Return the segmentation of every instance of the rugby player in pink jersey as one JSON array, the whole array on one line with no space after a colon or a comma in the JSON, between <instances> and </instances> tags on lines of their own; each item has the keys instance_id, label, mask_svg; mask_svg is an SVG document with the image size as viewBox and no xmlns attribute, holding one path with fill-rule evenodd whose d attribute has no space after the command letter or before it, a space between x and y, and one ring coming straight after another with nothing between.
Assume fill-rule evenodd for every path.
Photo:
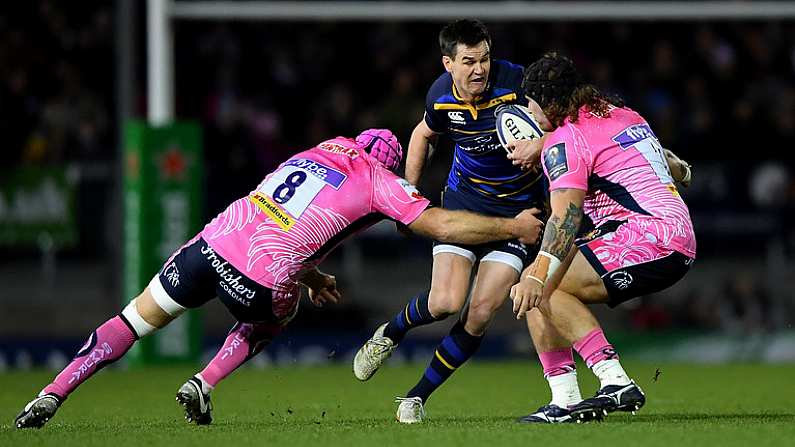
<instances>
[{"instance_id":1,"label":"rugby player in pink jersey","mask_svg":"<svg viewBox=\"0 0 795 447\"><path fill-rule=\"evenodd\" d=\"M533 244L540 235L541 224L529 210L513 218L492 218L465 211L453 211L429 207L429 202L406 181L395 174L402 158L402 148L390 130L369 129L353 139L340 137L323 142L313 148L295 155L270 174L247 196L237 200L215 218L195 237L175 252L141 294L129 303L121 312L94 330L69 365L22 410L15 420L16 428L41 427L52 417L65 399L82 383L103 367L121 358L138 339L162 328L189 308L197 308L217 296L237 320L217 354L203 370L189 379L177 392L177 400L184 406L186 419L197 424L209 424L211 419L210 391L223 379L265 347L296 314L302 286L307 288L310 301L318 307L341 299L334 276L320 272L317 267L330 251L350 236L384 219L391 219L424 236L452 242L476 243L517 238Z\"/></svg>"},{"instance_id":2,"label":"rugby player in pink jersey","mask_svg":"<svg viewBox=\"0 0 795 447\"><path fill-rule=\"evenodd\" d=\"M646 120L618 99L605 96L592 86L582 82L571 60L555 53L548 53L525 70L523 87L530 109L546 132L541 159L549 184L552 213L547 223L539 254L510 291L517 319L525 317L552 392L552 401L519 421L526 422L566 422L599 419L611 411L635 411L645 404L645 395L623 369L615 349L607 340L599 324L586 305L604 303L613 307L630 299L666 289L681 279L691 267L696 255L696 242L688 209L678 192L662 147ZM593 398L581 400L576 375L572 346L601 381L600 389ZM577 240L583 217L588 217L596 229Z\"/></svg>"}]
</instances>

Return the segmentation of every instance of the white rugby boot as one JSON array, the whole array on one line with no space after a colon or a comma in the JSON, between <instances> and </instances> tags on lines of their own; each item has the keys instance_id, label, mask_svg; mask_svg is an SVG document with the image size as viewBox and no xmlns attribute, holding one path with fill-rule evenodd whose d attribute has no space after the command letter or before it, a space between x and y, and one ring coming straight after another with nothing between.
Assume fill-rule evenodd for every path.
<instances>
[{"instance_id":1,"label":"white rugby boot","mask_svg":"<svg viewBox=\"0 0 795 447\"><path fill-rule=\"evenodd\" d=\"M425 412L422 400L420 397L396 397L395 402L400 402L396 414L396 418L398 422L406 424L421 423L425 418Z\"/></svg>"},{"instance_id":2,"label":"white rugby boot","mask_svg":"<svg viewBox=\"0 0 795 447\"><path fill-rule=\"evenodd\" d=\"M391 339L383 335L387 322L379 326L371 338L359 349L354 358L353 363L353 371L356 378L361 381L369 380L386 360L392 355L397 346Z\"/></svg>"}]
</instances>

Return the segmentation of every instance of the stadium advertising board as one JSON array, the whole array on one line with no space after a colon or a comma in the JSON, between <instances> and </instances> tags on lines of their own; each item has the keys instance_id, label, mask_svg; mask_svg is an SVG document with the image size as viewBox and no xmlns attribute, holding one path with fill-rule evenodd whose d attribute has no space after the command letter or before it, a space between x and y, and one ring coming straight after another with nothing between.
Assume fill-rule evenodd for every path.
<instances>
[{"instance_id":1,"label":"stadium advertising board","mask_svg":"<svg viewBox=\"0 0 795 447\"><path fill-rule=\"evenodd\" d=\"M75 222L75 183L70 181L65 168L61 167L42 168L38 167L28 167L0 174L0 246L40 246L44 243L51 243L58 247L72 247L77 241L77 230Z\"/></svg>"},{"instance_id":2,"label":"stadium advertising board","mask_svg":"<svg viewBox=\"0 0 795 447\"><path fill-rule=\"evenodd\" d=\"M183 122L161 127L151 127L141 121L128 122L125 128L125 177L124 181L125 237L124 294L125 302L140 293L171 254L199 231L201 223L201 183L203 177L200 128L196 124ZM147 364L180 361L197 361L200 355L200 314L193 309L157 333L145 338L135 345L128 356L132 364Z\"/></svg>"}]
</instances>

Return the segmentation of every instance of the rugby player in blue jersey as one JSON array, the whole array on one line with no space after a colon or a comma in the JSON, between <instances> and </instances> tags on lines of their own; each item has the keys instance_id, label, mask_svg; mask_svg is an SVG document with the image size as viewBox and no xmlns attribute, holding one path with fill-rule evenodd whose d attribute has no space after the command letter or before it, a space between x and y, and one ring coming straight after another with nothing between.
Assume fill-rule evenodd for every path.
<instances>
[{"instance_id":1,"label":"rugby player in blue jersey","mask_svg":"<svg viewBox=\"0 0 795 447\"><path fill-rule=\"evenodd\" d=\"M455 143L455 155L442 198L442 207L449 209L465 209L495 216L514 216L526 208L536 207L539 219L545 219L546 186L541 169L523 170L508 160L495 132L495 110L499 105L525 101L521 87L523 71L522 66L491 58L491 40L485 26L480 21L464 19L451 22L440 31L439 40L445 72L434 82L427 94L425 114L412 133L407 154L405 178L414 185L420 180L430 144L442 133ZM410 329L444 319L463 310L469 293L473 265L479 264L470 302L458 321L438 346L430 363L417 384L405 396L398 399L397 419L404 423L421 422L424 416L424 405L431 394L477 351L486 329L498 308L502 306L520 273L535 257L538 246L527 246L516 239L504 242L478 245L435 243L433 251L433 269L430 289L413 298L392 320L381 325L355 356L353 368L357 379L368 380L391 354Z\"/></svg>"}]
</instances>

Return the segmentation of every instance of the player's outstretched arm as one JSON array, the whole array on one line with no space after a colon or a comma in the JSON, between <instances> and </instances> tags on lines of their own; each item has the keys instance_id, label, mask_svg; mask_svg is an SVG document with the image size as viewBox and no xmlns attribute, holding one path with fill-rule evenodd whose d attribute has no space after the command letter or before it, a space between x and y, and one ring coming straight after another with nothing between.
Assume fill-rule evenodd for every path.
<instances>
[{"instance_id":1,"label":"player's outstretched arm","mask_svg":"<svg viewBox=\"0 0 795 447\"><path fill-rule=\"evenodd\" d=\"M421 178L422 174L428 155L429 145L437 139L437 134L429 128L423 118L417 125L412 133L409 143L406 158L405 178L413 185L417 185Z\"/></svg>"},{"instance_id":2,"label":"player's outstretched arm","mask_svg":"<svg viewBox=\"0 0 795 447\"><path fill-rule=\"evenodd\" d=\"M428 208L408 226L410 230L418 234L443 242L449 242L467 244L479 244L493 241L517 238L524 243L531 244L536 243L544 223L535 217L541 210L535 209L525 210L514 218L506 218L490 217L467 211L459 210L448 210L440 208Z\"/></svg>"},{"instance_id":3,"label":"player's outstretched arm","mask_svg":"<svg viewBox=\"0 0 795 447\"><path fill-rule=\"evenodd\" d=\"M686 187L690 185L692 177L691 165L681 159L669 149L663 149L669 169L675 181Z\"/></svg>"}]
</instances>

